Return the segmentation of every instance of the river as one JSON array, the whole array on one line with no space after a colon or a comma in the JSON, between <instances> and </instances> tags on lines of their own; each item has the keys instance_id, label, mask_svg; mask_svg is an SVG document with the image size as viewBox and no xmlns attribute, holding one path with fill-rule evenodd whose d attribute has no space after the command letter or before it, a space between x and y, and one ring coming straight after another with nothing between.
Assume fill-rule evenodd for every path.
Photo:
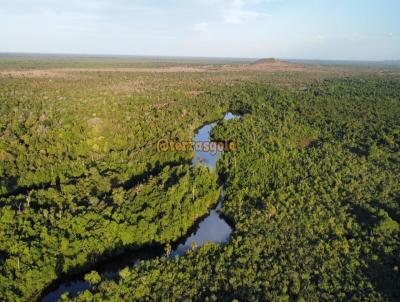
<instances>
[{"instance_id":1,"label":"river","mask_svg":"<svg viewBox=\"0 0 400 302\"><path fill-rule=\"evenodd\" d=\"M173 258L177 255L182 256L191 248L194 242L198 247L202 246L205 242L224 243L229 239L232 229L223 218L219 215L218 211L221 207L224 199L224 190L222 189L218 204L205 218L193 227L189 235L178 243L174 244L170 257ZM120 255L114 256L95 265L91 270L95 270L101 274L111 278L117 274L122 269L128 266L137 265L140 261L153 259L161 256L165 254L162 247L151 247L142 249L135 251L127 251ZM90 288L90 284L84 280L85 273L57 280L47 289L42 297L41 302L53 302L58 301L64 292L69 292L70 297L76 296L80 292ZM212 169L216 169L216 164L220 155L221 151L213 152L195 151L192 163L192 165L200 164ZM207 142L211 141L211 131L219 122L213 122L205 125L200 128L195 132L193 142ZM241 117L230 112L225 115L223 120L229 120Z\"/></svg>"}]
</instances>

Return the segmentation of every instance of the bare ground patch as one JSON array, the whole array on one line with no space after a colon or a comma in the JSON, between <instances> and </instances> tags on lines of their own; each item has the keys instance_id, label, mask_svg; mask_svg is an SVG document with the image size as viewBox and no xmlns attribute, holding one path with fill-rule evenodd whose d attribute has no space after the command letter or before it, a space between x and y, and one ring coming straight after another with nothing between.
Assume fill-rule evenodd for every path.
<instances>
[{"instance_id":1,"label":"bare ground patch","mask_svg":"<svg viewBox=\"0 0 400 302\"><path fill-rule=\"evenodd\" d=\"M189 66L181 65L165 67L118 67L78 68L65 68L43 69L20 69L0 70L0 77L23 78L82 78L82 76L90 76L90 73L110 73L114 72L129 73L214 73L236 74L240 72L249 73L274 73L278 72L299 73L312 73L321 74L350 72L350 69L345 67L329 67L317 65L310 65L287 62L273 59L265 59L252 63L246 64ZM121 87L116 87L116 90L120 90L128 92L136 92L142 89L140 84L136 83L135 85L131 85L121 84Z\"/></svg>"},{"instance_id":2,"label":"bare ground patch","mask_svg":"<svg viewBox=\"0 0 400 302\"><path fill-rule=\"evenodd\" d=\"M67 77L74 73L101 72L129 72L138 73L142 72L155 73L170 73L193 72L208 72L212 70L204 67L175 66L174 66L169 67L140 68L76 68L39 69L21 70L4 70L0 71L0 76L5 77L12 77L21 78L26 77L30 78L55 77Z\"/></svg>"}]
</instances>

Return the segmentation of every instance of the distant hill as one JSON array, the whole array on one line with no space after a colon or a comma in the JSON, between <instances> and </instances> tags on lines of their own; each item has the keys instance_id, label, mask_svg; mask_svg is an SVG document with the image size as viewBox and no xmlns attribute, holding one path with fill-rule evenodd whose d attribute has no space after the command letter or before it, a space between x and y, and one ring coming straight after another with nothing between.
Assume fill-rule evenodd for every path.
<instances>
[{"instance_id":1,"label":"distant hill","mask_svg":"<svg viewBox=\"0 0 400 302\"><path fill-rule=\"evenodd\" d=\"M243 67L247 70L260 71L287 71L304 70L304 65L300 64L284 61L278 59L272 58L264 58L253 62Z\"/></svg>"},{"instance_id":2,"label":"distant hill","mask_svg":"<svg viewBox=\"0 0 400 302\"><path fill-rule=\"evenodd\" d=\"M264 59L260 59L252 63L251 65L265 64L269 64L281 62L277 59L273 58L262 58Z\"/></svg>"}]
</instances>

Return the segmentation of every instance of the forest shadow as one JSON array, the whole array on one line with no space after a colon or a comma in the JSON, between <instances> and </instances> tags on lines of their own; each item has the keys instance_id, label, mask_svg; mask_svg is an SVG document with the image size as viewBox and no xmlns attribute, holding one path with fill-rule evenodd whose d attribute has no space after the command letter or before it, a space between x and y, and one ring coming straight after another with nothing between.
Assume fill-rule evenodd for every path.
<instances>
[{"instance_id":1,"label":"forest shadow","mask_svg":"<svg viewBox=\"0 0 400 302\"><path fill-rule=\"evenodd\" d=\"M183 160L178 161L173 161L165 162L162 164L160 164L160 161L157 161L153 167L152 166L148 164L145 172L141 174L132 176L132 177L121 185L121 187L125 190L129 190L133 188L142 183L146 182L152 177L157 176L160 172L161 174L162 170L168 166L172 168L182 165L187 165L191 163L191 160Z\"/></svg>"},{"instance_id":2,"label":"forest shadow","mask_svg":"<svg viewBox=\"0 0 400 302\"><path fill-rule=\"evenodd\" d=\"M368 148L365 148L357 146L357 147L346 145L345 148L346 149L350 152L359 156L363 156L367 157L369 154Z\"/></svg>"},{"instance_id":3,"label":"forest shadow","mask_svg":"<svg viewBox=\"0 0 400 302\"><path fill-rule=\"evenodd\" d=\"M388 206L388 205L380 203L376 200L372 200L374 201L371 201L371 205L376 208L381 208L388 213L391 218L397 221L397 223L400 223L400 213L393 208ZM399 204L398 196L393 198L397 201L397 204Z\"/></svg>"},{"instance_id":4,"label":"forest shadow","mask_svg":"<svg viewBox=\"0 0 400 302\"><path fill-rule=\"evenodd\" d=\"M385 246L379 245L373 242L373 253L375 257L371 257L369 256L365 257L366 265L364 269L362 269L364 275L368 278L375 288L378 291L387 299L391 301L400 301L400 275L399 270L400 256L400 249L398 245L396 251L389 253L385 253ZM361 227L370 234L370 233L374 232L374 228L384 221L382 217L377 215L370 210L358 204L352 203L350 212L354 215ZM377 207L376 201L373 205L375 209L379 209L382 206Z\"/></svg>"}]
</instances>

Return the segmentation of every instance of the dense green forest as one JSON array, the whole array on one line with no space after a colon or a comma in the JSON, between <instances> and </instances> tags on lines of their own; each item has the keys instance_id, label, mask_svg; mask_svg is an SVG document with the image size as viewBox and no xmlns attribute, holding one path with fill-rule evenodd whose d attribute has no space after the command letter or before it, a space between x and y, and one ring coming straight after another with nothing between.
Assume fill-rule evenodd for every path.
<instances>
[{"instance_id":1,"label":"dense green forest","mask_svg":"<svg viewBox=\"0 0 400 302\"><path fill-rule=\"evenodd\" d=\"M45 286L62 274L72 272L89 266L100 258L127 248L134 248L155 243L161 244L173 241L184 235L196 220L207 213L209 208L217 201L220 189L217 184L215 172L211 174L205 169L190 169L191 153L158 153L155 147L156 141L161 138L191 140L194 129L208 119L213 120L225 112L223 104L211 95L197 96L196 101L185 92L169 88L169 83L173 84L180 80L167 77L162 89L152 86L154 78L144 85L149 91L132 95L124 93L124 88L117 87L127 78L122 75L105 77L97 74L85 82L82 78L51 80L2 79L1 91L0 196L0 251L1 259L0 292L2 297L8 301L36 297ZM137 76L137 82L145 77Z\"/></svg>"},{"instance_id":2,"label":"dense green forest","mask_svg":"<svg viewBox=\"0 0 400 302\"><path fill-rule=\"evenodd\" d=\"M65 301L186 301L398 301L400 297L400 76L395 74L369 73L320 74L279 72L272 74L253 72L231 73L172 73L76 72L60 78L0 77L0 301L34 301L51 282L62 276L89 269L98 261L127 249L134 249L155 244L166 245L185 235L192 225L217 202L223 181L226 195L221 212L235 228L228 244L207 244L175 259L161 257L121 271L116 279L110 279L93 272L86 276L93 286L76 297L62 296ZM238 152L224 152L214 172L202 167L191 167L192 153L157 152L156 141L163 138L179 141L191 141L195 129L208 121L220 119L229 110L244 115L241 119L221 123L212 131L215 140L233 140Z\"/></svg>"}]
</instances>

